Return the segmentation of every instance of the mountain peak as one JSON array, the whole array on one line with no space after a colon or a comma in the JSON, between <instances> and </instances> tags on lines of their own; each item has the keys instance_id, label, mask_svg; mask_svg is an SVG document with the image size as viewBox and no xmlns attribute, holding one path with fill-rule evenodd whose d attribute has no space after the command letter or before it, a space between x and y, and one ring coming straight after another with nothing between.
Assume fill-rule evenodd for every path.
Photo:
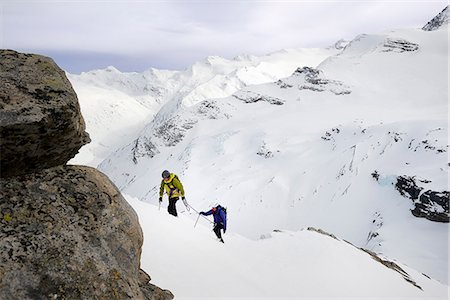
<instances>
[{"instance_id":1,"label":"mountain peak","mask_svg":"<svg viewBox=\"0 0 450 300\"><path fill-rule=\"evenodd\" d=\"M449 23L449 6L447 6L437 15L426 24L422 29L426 31L431 31L436 30Z\"/></svg>"},{"instance_id":2,"label":"mountain peak","mask_svg":"<svg viewBox=\"0 0 450 300\"><path fill-rule=\"evenodd\" d=\"M226 59L220 56L207 56L205 60L206 62L210 64L222 63L227 60Z\"/></svg>"},{"instance_id":3,"label":"mountain peak","mask_svg":"<svg viewBox=\"0 0 450 300\"><path fill-rule=\"evenodd\" d=\"M120 73L120 71L116 68L113 66L109 66L105 68L104 71L109 72Z\"/></svg>"}]
</instances>

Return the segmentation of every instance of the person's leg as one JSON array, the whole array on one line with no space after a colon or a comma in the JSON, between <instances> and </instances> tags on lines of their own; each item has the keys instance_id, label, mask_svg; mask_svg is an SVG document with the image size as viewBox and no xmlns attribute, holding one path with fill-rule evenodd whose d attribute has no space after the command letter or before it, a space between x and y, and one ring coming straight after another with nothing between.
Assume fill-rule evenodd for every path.
<instances>
[{"instance_id":1,"label":"person's leg","mask_svg":"<svg viewBox=\"0 0 450 300\"><path fill-rule=\"evenodd\" d=\"M176 205L176 200L177 202L178 198L171 198L170 200L169 198L169 203L168 210L169 214L176 216L177 216Z\"/></svg>"},{"instance_id":2,"label":"person's leg","mask_svg":"<svg viewBox=\"0 0 450 300\"><path fill-rule=\"evenodd\" d=\"M221 242L224 242L221 235L221 229L223 228L222 224L218 223L215 223L213 230Z\"/></svg>"}]
</instances>

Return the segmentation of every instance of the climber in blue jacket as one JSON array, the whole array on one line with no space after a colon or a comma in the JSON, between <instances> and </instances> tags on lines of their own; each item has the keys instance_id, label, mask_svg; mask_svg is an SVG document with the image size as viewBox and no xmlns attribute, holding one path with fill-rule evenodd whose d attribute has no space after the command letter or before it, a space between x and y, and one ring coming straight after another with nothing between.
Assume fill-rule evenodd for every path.
<instances>
[{"instance_id":1,"label":"climber in blue jacket","mask_svg":"<svg viewBox=\"0 0 450 300\"><path fill-rule=\"evenodd\" d=\"M224 242L221 235L221 230L222 228L225 235L227 222L226 209L219 205L206 212L200 212L201 215L207 216L213 214L214 220L214 226L213 230L221 242L224 243Z\"/></svg>"}]
</instances>

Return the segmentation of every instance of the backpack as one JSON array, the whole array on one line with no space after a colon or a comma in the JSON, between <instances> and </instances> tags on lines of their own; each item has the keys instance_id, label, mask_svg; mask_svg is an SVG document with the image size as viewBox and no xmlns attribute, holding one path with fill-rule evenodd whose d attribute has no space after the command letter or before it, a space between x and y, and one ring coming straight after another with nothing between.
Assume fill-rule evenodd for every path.
<instances>
[{"instance_id":1,"label":"backpack","mask_svg":"<svg viewBox=\"0 0 450 300\"><path fill-rule=\"evenodd\" d=\"M222 205L217 205L217 209L219 210L220 209L224 212L225 216L225 219L227 219L227 208L220 206Z\"/></svg>"}]
</instances>

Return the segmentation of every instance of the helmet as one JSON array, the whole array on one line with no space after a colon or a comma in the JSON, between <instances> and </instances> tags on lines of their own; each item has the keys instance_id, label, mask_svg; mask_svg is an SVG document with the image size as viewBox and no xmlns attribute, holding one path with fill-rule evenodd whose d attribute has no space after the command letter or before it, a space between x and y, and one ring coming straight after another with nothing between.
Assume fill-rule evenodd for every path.
<instances>
[{"instance_id":1,"label":"helmet","mask_svg":"<svg viewBox=\"0 0 450 300\"><path fill-rule=\"evenodd\" d=\"M169 178L170 176L170 172L168 170L164 170L162 173L162 177L165 178Z\"/></svg>"}]
</instances>

